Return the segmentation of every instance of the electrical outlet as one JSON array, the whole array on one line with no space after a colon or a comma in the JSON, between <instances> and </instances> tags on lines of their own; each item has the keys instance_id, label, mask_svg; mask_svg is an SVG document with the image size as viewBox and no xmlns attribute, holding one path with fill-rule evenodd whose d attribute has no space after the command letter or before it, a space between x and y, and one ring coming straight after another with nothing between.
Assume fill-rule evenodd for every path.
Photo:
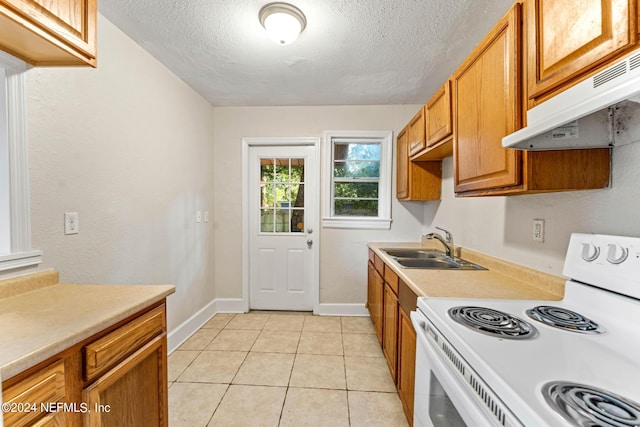
<instances>
[{"instance_id":1,"label":"electrical outlet","mask_svg":"<svg viewBox=\"0 0 640 427\"><path fill-rule=\"evenodd\" d=\"M78 234L79 232L79 216L77 212L65 212L64 217L64 231L65 235Z\"/></svg>"},{"instance_id":2,"label":"electrical outlet","mask_svg":"<svg viewBox=\"0 0 640 427\"><path fill-rule=\"evenodd\" d=\"M544 220L542 219L535 219L533 220L533 224L532 237L533 241L544 243Z\"/></svg>"},{"instance_id":3,"label":"electrical outlet","mask_svg":"<svg viewBox=\"0 0 640 427\"><path fill-rule=\"evenodd\" d=\"M196 223L200 223L202 220L202 215L200 210L199 209L196 213Z\"/></svg>"},{"instance_id":4,"label":"electrical outlet","mask_svg":"<svg viewBox=\"0 0 640 427\"><path fill-rule=\"evenodd\" d=\"M208 211L204 211L204 222L207 223L209 222L209 213Z\"/></svg>"}]
</instances>

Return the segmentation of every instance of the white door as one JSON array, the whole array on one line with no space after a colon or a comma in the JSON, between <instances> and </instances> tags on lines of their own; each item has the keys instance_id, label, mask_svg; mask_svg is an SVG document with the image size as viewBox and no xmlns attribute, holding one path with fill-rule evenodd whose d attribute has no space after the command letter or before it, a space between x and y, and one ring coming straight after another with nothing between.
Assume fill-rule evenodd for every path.
<instances>
[{"instance_id":1,"label":"white door","mask_svg":"<svg viewBox=\"0 0 640 427\"><path fill-rule=\"evenodd\" d=\"M317 217L319 193L316 175L317 161L314 147L309 145L297 146L254 146L249 149L249 224L250 240L249 263L249 304L251 309L276 310L313 310L315 277L317 273L315 253L318 249L316 242L318 217Z\"/></svg>"}]
</instances>

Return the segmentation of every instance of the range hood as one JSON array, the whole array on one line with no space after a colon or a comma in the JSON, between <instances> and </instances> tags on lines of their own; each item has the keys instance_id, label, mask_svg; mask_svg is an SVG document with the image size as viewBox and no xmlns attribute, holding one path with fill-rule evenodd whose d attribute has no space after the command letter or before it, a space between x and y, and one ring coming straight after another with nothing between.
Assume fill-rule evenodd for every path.
<instances>
[{"instance_id":1,"label":"range hood","mask_svg":"<svg viewBox=\"0 0 640 427\"><path fill-rule=\"evenodd\" d=\"M527 126L503 138L502 143L503 147L525 150L552 150L603 147L626 144L640 140L640 53L636 53L609 67L600 73L585 80L527 111Z\"/></svg>"}]
</instances>

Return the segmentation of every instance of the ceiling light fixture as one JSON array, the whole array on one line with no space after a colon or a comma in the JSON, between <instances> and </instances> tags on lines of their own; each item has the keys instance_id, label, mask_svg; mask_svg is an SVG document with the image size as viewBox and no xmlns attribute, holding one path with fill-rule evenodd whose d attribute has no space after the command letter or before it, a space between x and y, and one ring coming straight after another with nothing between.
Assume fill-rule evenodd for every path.
<instances>
[{"instance_id":1,"label":"ceiling light fixture","mask_svg":"<svg viewBox=\"0 0 640 427\"><path fill-rule=\"evenodd\" d=\"M285 45L293 43L306 26L306 19L304 14L299 9L292 5L287 3L276 2L265 5L259 12L259 19L261 23L266 30L269 38L278 44Z\"/></svg>"}]
</instances>

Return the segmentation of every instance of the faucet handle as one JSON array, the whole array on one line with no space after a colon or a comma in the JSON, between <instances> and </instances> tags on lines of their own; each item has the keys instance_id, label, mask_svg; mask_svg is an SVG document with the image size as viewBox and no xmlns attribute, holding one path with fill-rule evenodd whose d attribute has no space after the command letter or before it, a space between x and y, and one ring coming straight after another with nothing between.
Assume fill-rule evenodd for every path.
<instances>
[{"instance_id":1,"label":"faucet handle","mask_svg":"<svg viewBox=\"0 0 640 427\"><path fill-rule=\"evenodd\" d=\"M444 232L445 234L445 239L447 243L453 243L453 238L451 233L447 230L436 226L435 228Z\"/></svg>"}]
</instances>

